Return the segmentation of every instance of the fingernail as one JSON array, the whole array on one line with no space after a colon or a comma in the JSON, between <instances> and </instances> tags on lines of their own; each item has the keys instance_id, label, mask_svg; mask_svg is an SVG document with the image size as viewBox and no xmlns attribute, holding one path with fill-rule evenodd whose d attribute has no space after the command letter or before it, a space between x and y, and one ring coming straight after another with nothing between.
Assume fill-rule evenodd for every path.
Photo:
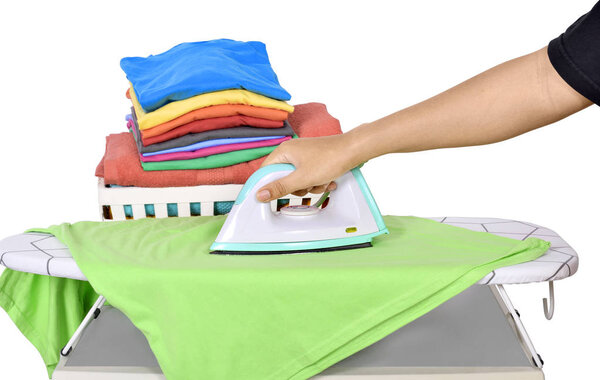
<instances>
[{"instance_id":1,"label":"fingernail","mask_svg":"<svg viewBox=\"0 0 600 380\"><path fill-rule=\"evenodd\" d=\"M327 190L327 191L331 191L336 189L337 187L338 186L334 183L332 183L328 185Z\"/></svg>"},{"instance_id":2,"label":"fingernail","mask_svg":"<svg viewBox=\"0 0 600 380\"><path fill-rule=\"evenodd\" d=\"M270 193L269 191L265 189L266 190L260 190L257 194L257 199L260 201L267 201L270 197Z\"/></svg>"}]
</instances>

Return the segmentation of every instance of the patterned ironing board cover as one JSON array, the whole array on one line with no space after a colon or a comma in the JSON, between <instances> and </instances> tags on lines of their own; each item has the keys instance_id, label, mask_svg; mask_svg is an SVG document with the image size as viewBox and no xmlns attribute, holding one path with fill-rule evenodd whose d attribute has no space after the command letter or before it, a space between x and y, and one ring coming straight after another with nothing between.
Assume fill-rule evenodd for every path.
<instances>
[{"instance_id":1,"label":"patterned ironing board cover","mask_svg":"<svg viewBox=\"0 0 600 380\"><path fill-rule=\"evenodd\" d=\"M559 280L570 276L578 270L578 257L575 251L555 232L547 228L535 224L504 219L486 218L452 217L431 218L442 223L479 231L483 231L506 237L522 240L528 237L536 237L551 242L551 247L544 255L533 261L502 268L492 272L478 282L481 284L513 284ZM68 248L52 235L39 233L24 233L7 238L0 241L0 264L14 270L58 277L70 278L80 280L87 280L75 262Z\"/></svg>"}]
</instances>

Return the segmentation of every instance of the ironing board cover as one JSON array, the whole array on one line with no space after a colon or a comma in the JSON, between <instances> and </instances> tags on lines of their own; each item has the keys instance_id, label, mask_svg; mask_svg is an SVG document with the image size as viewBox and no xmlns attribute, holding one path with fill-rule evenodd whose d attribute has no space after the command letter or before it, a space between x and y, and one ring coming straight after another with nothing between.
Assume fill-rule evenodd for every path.
<instances>
[{"instance_id":1,"label":"ironing board cover","mask_svg":"<svg viewBox=\"0 0 600 380\"><path fill-rule=\"evenodd\" d=\"M503 219L489 218L447 217L431 218L442 223L520 240L524 240L528 237L536 237L551 243L551 248L543 255L536 260L495 270L484 277L478 284L514 284L549 281L556 281L573 275L578 270L578 257L576 252L555 232L547 228L531 223ZM8 268L19 271L82 280L87 280L75 262L67 247L52 235L40 233L23 233L0 240L0 264Z\"/></svg>"}]
</instances>

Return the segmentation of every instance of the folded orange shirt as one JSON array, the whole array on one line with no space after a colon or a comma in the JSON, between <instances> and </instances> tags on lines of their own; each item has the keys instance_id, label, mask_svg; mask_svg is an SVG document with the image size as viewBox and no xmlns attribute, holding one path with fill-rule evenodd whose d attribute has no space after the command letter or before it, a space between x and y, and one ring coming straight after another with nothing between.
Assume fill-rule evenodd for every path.
<instances>
[{"instance_id":1,"label":"folded orange shirt","mask_svg":"<svg viewBox=\"0 0 600 380\"><path fill-rule=\"evenodd\" d=\"M282 121L288 119L289 113L280 109L260 107L242 104L223 104L199 108L184 114L178 117L148 129L143 130L143 137L151 137L159 135L169 131L177 127L191 122L197 120L229 116L242 115L277 121ZM126 93L127 98L131 99L128 89Z\"/></svg>"},{"instance_id":2,"label":"folded orange shirt","mask_svg":"<svg viewBox=\"0 0 600 380\"><path fill-rule=\"evenodd\" d=\"M283 121L265 119L242 115L236 115L232 116L220 117L206 119L196 120L177 127L159 135L149 136L147 134L155 129L140 130L143 145L146 146L157 143L166 141L192 133L198 133L212 130L229 128L241 126L249 126L261 128L280 128L284 125Z\"/></svg>"}]
</instances>

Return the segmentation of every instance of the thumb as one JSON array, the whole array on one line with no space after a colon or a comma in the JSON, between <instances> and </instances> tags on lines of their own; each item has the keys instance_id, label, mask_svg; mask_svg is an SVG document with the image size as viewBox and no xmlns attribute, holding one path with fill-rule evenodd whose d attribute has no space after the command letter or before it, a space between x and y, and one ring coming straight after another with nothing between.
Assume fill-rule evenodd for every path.
<instances>
[{"instance_id":1,"label":"thumb","mask_svg":"<svg viewBox=\"0 0 600 380\"><path fill-rule=\"evenodd\" d=\"M262 187L257 193L257 199L262 202L266 202L280 198L286 195L303 188L300 184L300 180L302 176L297 170L282 178L272 182Z\"/></svg>"}]
</instances>

